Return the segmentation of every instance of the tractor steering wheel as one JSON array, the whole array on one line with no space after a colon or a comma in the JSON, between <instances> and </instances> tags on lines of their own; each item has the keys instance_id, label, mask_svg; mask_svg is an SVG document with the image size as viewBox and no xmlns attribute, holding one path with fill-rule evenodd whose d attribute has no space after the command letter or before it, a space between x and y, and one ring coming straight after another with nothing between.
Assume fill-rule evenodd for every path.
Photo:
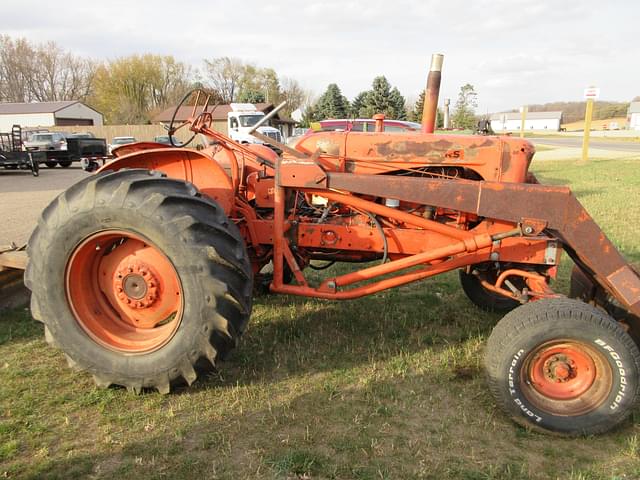
<instances>
[{"instance_id":1,"label":"tractor steering wheel","mask_svg":"<svg viewBox=\"0 0 640 480\"><path fill-rule=\"evenodd\" d=\"M169 140L170 144L174 147L181 148L186 146L191 143L197 134L195 131L192 136L185 142L179 144L175 144L173 136L176 131L182 128L186 125L191 123L188 121L183 121L181 124L174 128L175 119L180 109L183 105L193 94L193 93L198 91L200 89L192 89L185 95L176 107L172 116L168 129Z\"/></svg>"}]
</instances>

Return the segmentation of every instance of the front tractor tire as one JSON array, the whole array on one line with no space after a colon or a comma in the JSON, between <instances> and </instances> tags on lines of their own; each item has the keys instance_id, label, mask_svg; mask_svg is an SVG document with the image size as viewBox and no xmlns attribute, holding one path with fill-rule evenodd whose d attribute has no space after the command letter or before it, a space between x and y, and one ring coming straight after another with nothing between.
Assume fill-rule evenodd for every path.
<instances>
[{"instance_id":1,"label":"front tractor tire","mask_svg":"<svg viewBox=\"0 0 640 480\"><path fill-rule=\"evenodd\" d=\"M91 373L99 386L120 385L132 390L154 389L167 394L173 384L185 381L190 384L196 379L198 367L214 363L235 345L247 323L251 310L252 272L240 232L215 202L202 196L191 183L167 178L159 172L136 169L104 173L89 177L66 190L46 208L28 244L29 263L25 275L25 283L32 292L31 315L44 323L46 340L65 352L70 365Z\"/></svg>"},{"instance_id":2,"label":"front tractor tire","mask_svg":"<svg viewBox=\"0 0 640 480\"><path fill-rule=\"evenodd\" d=\"M577 300L561 298L539 300L520 306L505 316L495 327L487 343L485 363L490 388L499 406L519 424L539 430L570 436L596 434L610 430L622 423L630 414L639 394L640 352L629 334L616 322L601 310Z\"/></svg>"}]
</instances>

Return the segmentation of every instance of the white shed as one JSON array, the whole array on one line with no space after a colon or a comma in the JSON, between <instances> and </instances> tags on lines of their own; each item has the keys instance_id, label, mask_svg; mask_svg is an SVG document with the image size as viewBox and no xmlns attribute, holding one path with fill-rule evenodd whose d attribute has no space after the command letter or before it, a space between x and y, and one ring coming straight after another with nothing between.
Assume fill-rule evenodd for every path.
<instances>
[{"instance_id":1,"label":"white shed","mask_svg":"<svg viewBox=\"0 0 640 480\"><path fill-rule=\"evenodd\" d=\"M20 125L24 127L80 126L103 126L103 115L95 110L78 101L60 101L58 102L20 103L0 103L0 132L10 131L13 125Z\"/></svg>"},{"instance_id":2,"label":"white shed","mask_svg":"<svg viewBox=\"0 0 640 480\"><path fill-rule=\"evenodd\" d=\"M631 102L628 111L628 130L640 130L640 102Z\"/></svg>"},{"instance_id":3,"label":"white shed","mask_svg":"<svg viewBox=\"0 0 640 480\"><path fill-rule=\"evenodd\" d=\"M528 112L526 115L524 131L559 131L562 119L562 111L551 111L549 112ZM498 113L490 115L491 126L494 132L499 132L520 131L521 127L521 113L517 112L511 112L507 113Z\"/></svg>"}]
</instances>

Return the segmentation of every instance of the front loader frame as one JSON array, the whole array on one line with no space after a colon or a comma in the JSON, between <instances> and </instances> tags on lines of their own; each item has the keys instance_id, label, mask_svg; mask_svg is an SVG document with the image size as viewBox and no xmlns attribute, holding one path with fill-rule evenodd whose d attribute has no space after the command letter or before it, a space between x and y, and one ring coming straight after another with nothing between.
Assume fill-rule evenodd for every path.
<instances>
[{"instance_id":1,"label":"front loader frame","mask_svg":"<svg viewBox=\"0 0 640 480\"><path fill-rule=\"evenodd\" d=\"M326 172L311 159L306 161L298 158L280 162L276 171L274 234L274 278L272 290L284 293L315 296L323 298L353 298L431 276L442 272L488 260L491 246L502 239L519 236L535 238L546 232L560 241L576 264L631 312L640 317L640 277L626 261L567 187L539 185L533 176L527 184L421 178L386 175L366 175ZM446 235L452 240L450 245L324 281L318 289L310 289L300 276L285 235L288 226L284 210L284 196L288 187L316 194L347 205L407 222L429 231ZM490 219L512 222L518 226L491 233L474 234L418 217L338 191L356 193L457 210ZM420 269L345 292L338 292L336 288L435 261L440 261ZM282 283L283 258L287 262L302 286L286 285ZM528 274L541 288L544 283L542 276ZM546 290L537 293L546 296L554 294Z\"/></svg>"}]
</instances>

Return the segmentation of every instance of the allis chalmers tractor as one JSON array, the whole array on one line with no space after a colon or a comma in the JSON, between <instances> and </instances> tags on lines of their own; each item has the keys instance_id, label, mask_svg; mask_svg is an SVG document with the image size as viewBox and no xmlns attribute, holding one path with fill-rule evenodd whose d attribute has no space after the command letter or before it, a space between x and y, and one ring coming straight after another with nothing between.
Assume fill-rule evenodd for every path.
<instances>
[{"instance_id":1,"label":"allis chalmers tractor","mask_svg":"<svg viewBox=\"0 0 640 480\"><path fill-rule=\"evenodd\" d=\"M240 144L213 129L208 95L201 92L186 96L182 103L193 105L190 121L170 127L170 135L183 126L208 137L213 146L203 151L144 144L126 146L112 163L63 192L45 210L29 242L26 284L32 291L32 315L44 323L46 339L66 352L70 365L90 372L99 386L121 385L135 391L152 388L166 394L178 382L192 384L203 361L214 364L236 345L250 318L254 285L267 283L271 292L335 300L353 299L457 269L465 293L481 308L507 313L492 331L485 353L488 382L498 404L519 423L568 435L603 432L626 419L638 395L640 355L634 336L640 314L640 278L566 187L540 185L528 170L535 150L529 142L505 136L434 135L433 131L443 56L433 58L427 84L422 132L386 133L379 115L375 132L318 132L305 135L290 147L254 131L261 140L283 151L280 156L265 145ZM570 299L550 289L563 249L575 262ZM304 270L318 261L362 264L349 272L311 283ZM272 274L263 273L271 262Z\"/></svg>"}]
</instances>

